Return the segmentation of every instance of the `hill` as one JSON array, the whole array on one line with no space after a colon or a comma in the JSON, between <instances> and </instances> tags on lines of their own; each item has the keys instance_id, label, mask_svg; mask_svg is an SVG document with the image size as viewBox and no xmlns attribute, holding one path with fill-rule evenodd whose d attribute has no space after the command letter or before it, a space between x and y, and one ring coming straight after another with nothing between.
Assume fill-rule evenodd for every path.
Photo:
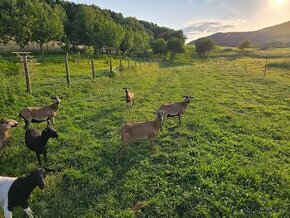
<instances>
[{"instance_id":1,"label":"hill","mask_svg":"<svg viewBox=\"0 0 290 218\"><path fill-rule=\"evenodd\" d=\"M290 45L290 21L284 23L266 28L257 31L245 32L238 32L218 33L214 34L208 37L215 41L217 45L224 46L236 46L240 43L245 40L250 40L256 44L260 46L279 47L289 47ZM189 43L190 44L194 44L195 40Z\"/></svg>"}]
</instances>

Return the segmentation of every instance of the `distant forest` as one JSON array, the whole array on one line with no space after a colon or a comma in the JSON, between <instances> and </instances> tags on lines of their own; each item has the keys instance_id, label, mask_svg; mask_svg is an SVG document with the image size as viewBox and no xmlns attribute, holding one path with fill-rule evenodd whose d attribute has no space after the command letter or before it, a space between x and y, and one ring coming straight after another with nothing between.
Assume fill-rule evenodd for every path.
<instances>
[{"instance_id":1,"label":"distant forest","mask_svg":"<svg viewBox=\"0 0 290 218\"><path fill-rule=\"evenodd\" d=\"M70 2L59 0L0 0L0 41L4 44L14 40L21 50L30 43L34 43L38 44L43 55L43 46L47 43L53 41L58 42L61 47L67 52L73 52L77 50L81 44L84 49L88 49L94 53L105 52L111 53L112 52L124 54L130 56L144 56L152 54L160 55L170 53L172 57L177 53L182 51L182 46L184 46L186 37L181 30L177 31L166 27L162 27L150 22L139 20L134 17L125 17L120 13L116 13L110 10L105 9L101 9L97 6L93 5L77 4Z\"/></svg>"}]
</instances>

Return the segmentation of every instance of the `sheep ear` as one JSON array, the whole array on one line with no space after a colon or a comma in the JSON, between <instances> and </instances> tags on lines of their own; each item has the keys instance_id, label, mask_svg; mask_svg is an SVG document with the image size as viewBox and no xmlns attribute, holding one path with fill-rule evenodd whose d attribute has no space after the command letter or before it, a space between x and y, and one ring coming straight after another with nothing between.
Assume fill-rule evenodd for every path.
<instances>
[{"instance_id":1,"label":"sheep ear","mask_svg":"<svg viewBox=\"0 0 290 218\"><path fill-rule=\"evenodd\" d=\"M5 119L1 119L0 122L2 125L4 123Z\"/></svg>"},{"instance_id":2,"label":"sheep ear","mask_svg":"<svg viewBox=\"0 0 290 218\"><path fill-rule=\"evenodd\" d=\"M56 97L55 96L51 96L51 99L56 99Z\"/></svg>"},{"instance_id":3,"label":"sheep ear","mask_svg":"<svg viewBox=\"0 0 290 218\"><path fill-rule=\"evenodd\" d=\"M183 98L188 97L184 95Z\"/></svg>"}]
</instances>

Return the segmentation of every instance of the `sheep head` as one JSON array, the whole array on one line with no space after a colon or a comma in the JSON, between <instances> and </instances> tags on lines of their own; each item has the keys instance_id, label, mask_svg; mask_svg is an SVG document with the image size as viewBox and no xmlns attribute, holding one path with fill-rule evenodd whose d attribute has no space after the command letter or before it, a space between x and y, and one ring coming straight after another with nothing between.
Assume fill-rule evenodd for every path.
<instances>
[{"instance_id":1,"label":"sheep head","mask_svg":"<svg viewBox=\"0 0 290 218\"><path fill-rule=\"evenodd\" d=\"M159 110L155 113L157 114L157 118L162 122L163 122L165 113L163 110Z\"/></svg>"},{"instance_id":2,"label":"sheep head","mask_svg":"<svg viewBox=\"0 0 290 218\"><path fill-rule=\"evenodd\" d=\"M55 103L59 104L60 103L60 99L64 99L63 98L62 96L52 96L51 99L53 99Z\"/></svg>"},{"instance_id":3,"label":"sheep head","mask_svg":"<svg viewBox=\"0 0 290 218\"><path fill-rule=\"evenodd\" d=\"M187 95L183 96L183 98L185 99L183 100L189 103L192 101L190 100L194 98L194 97Z\"/></svg>"},{"instance_id":4,"label":"sheep head","mask_svg":"<svg viewBox=\"0 0 290 218\"><path fill-rule=\"evenodd\" d=\"M40 189L44 189L45 187L45 182L44 180L46 172L45 171L43 168L38 168L36 169L32 171L31 171L30 175L32 178L33 183L34 181L34 185L38 186Z\"/></svg>"},{"instance_id":5,"label":"sheep head","mask_svg":"<svg viewBox=\"0 0 290 218\"><path fill-rule=\"evenodd\" d=\"M58 134L54 128L50 126L46 128L42 131L42 135L44 135L48 137L49 138L58 138Z\"/></svg>"},{"instance_id":6,"label":"sheep head","mask_svg":"<svg viewBox=\"0 0 290 218\"><path fill-rule=\"evenodd\" d=\"M12 119L3 119L1 120L0 121L0 125L8 129L14 127L16 127L18 124L18 122Z\"/></svg>"}]
</instances>

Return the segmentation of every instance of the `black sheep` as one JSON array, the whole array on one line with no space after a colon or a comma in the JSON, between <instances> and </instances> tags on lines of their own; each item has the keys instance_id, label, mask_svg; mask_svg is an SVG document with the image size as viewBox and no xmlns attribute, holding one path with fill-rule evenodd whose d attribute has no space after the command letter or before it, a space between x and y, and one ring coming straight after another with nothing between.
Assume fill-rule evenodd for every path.
<instances>
[{"instance_id":1,"label":"black sheep","mask_svg":"<svg viewBox=\"0 0 290 218\"><path fill-rule=\"evenodd\" d=\"M55 129L51 127L48 127L44 129L41 134L35 129L27 129L25 135L25 143L28 148L36 153L36 155L39 165L41 166L40 154L43 154L44 156L44 161L47 162L47 148L48 150L47 143L50 137L51 138L58 138L58 135Z\"/></svg>"}]
</instances>

